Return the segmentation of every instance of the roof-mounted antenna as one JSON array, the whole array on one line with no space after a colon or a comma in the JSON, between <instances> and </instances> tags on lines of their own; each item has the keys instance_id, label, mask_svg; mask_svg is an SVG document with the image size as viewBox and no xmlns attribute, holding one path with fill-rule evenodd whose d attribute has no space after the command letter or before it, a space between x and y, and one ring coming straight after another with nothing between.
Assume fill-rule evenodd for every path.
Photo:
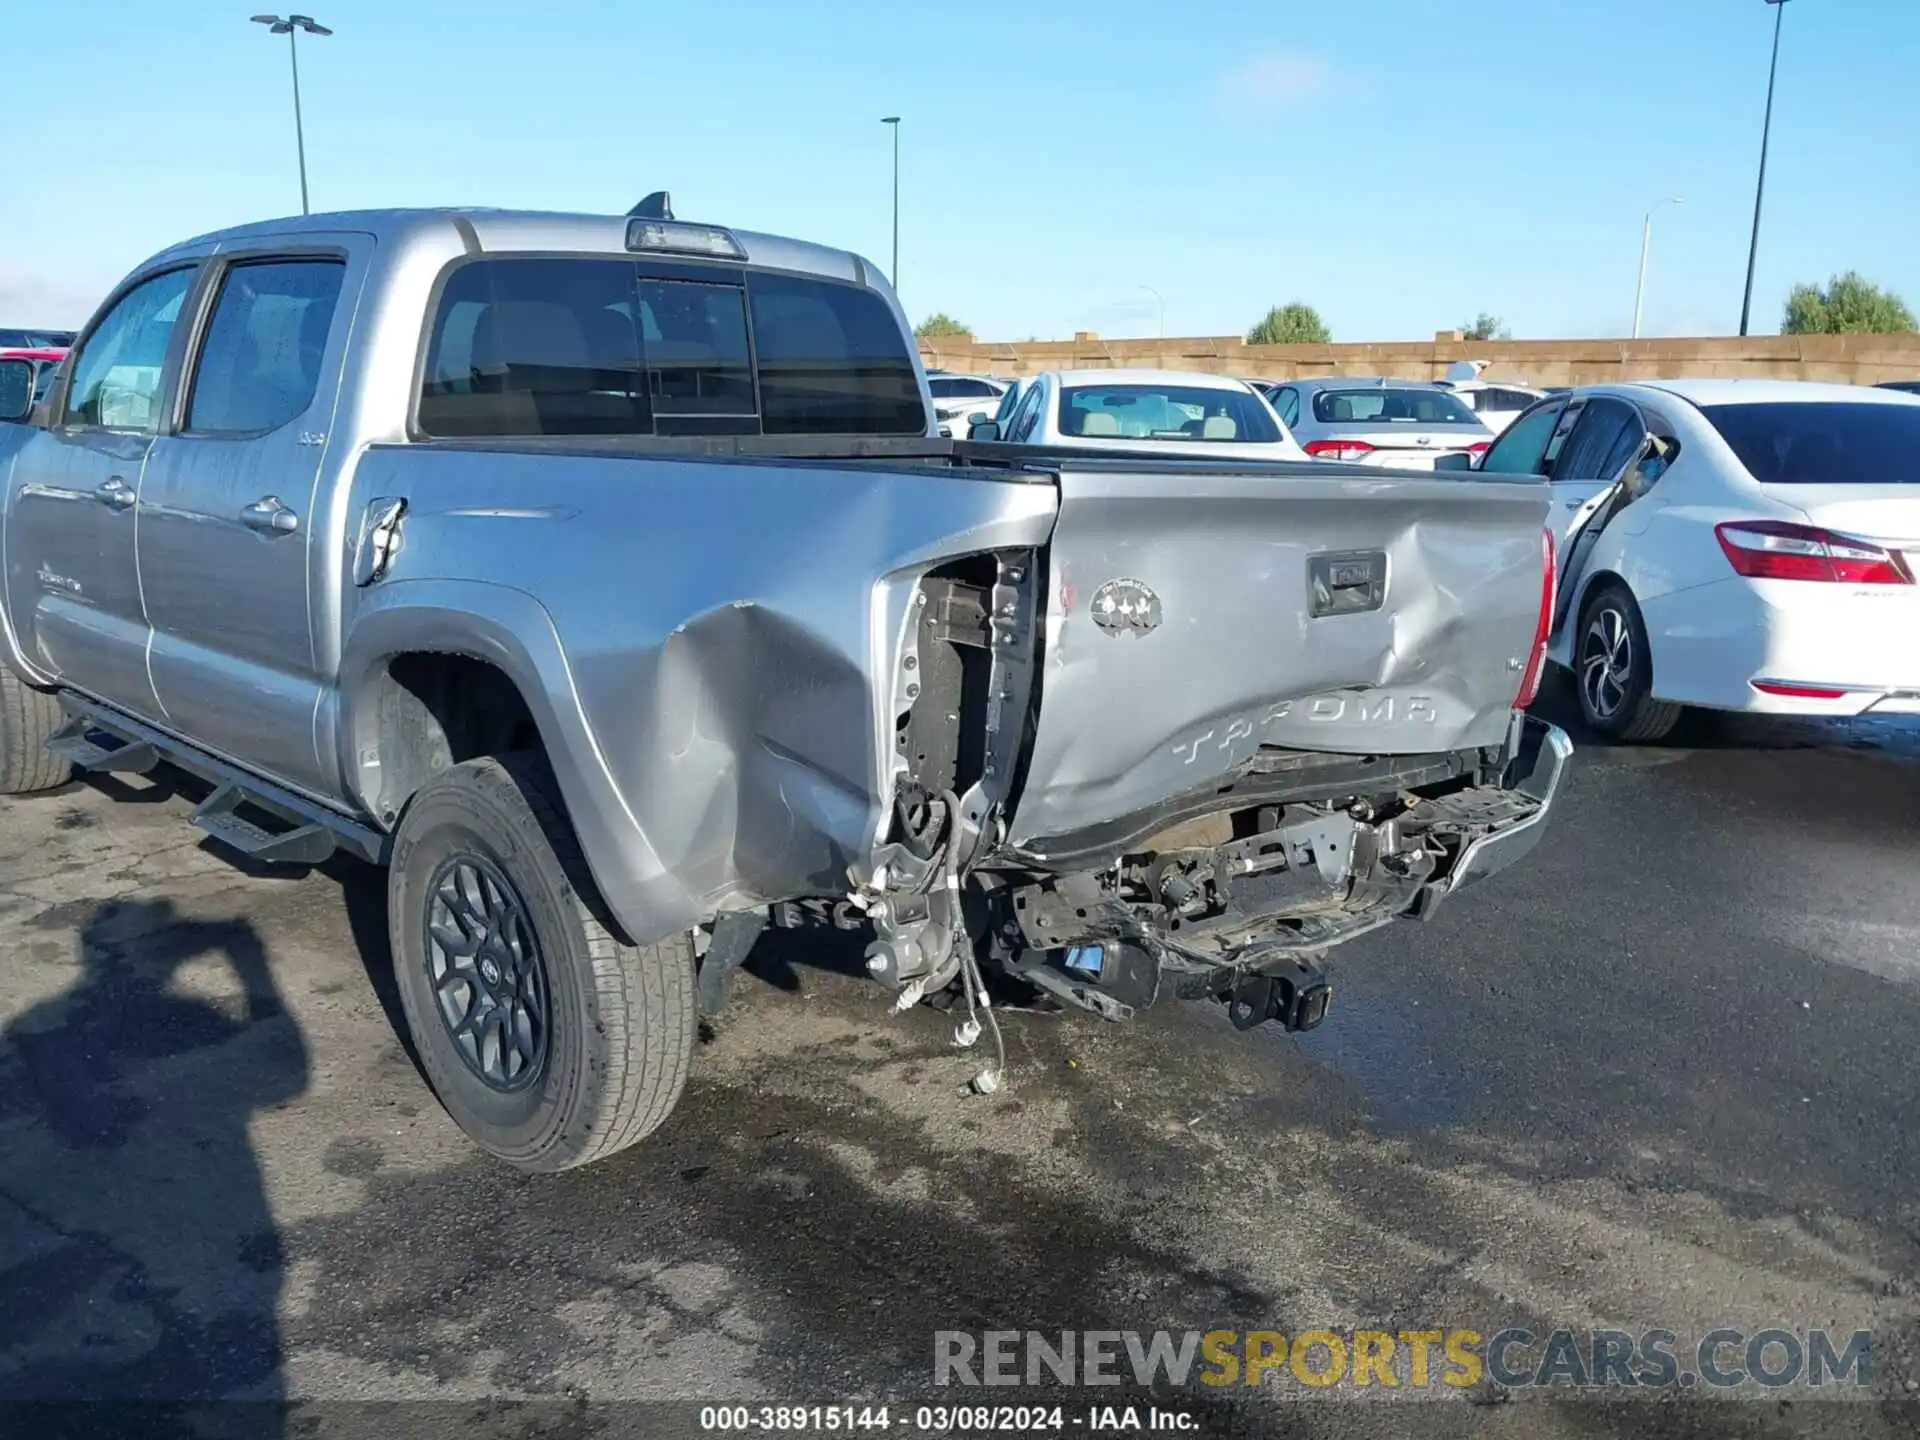
<instances>
[{"instance_id":1,"label":"roof-mounted antenna","mask_svg":"<svg viewBox=\"0 0 1920 1440\"><path fill-rule=\"evenodd\" d=\"M669 193L663 190L650 193L628 212L628 218L660 220L670 220L674 219Z\"/></svg>"}]
</instances>

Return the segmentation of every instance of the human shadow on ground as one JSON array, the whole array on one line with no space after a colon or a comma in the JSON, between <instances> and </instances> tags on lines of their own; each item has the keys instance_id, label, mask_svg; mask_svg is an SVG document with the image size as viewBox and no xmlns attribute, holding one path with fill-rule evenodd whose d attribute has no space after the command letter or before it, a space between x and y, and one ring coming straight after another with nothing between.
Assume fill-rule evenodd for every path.
<instances>
[{"instance_id":1,"label":"human shadow on ground","mask_svg":"<svg viewBox=\"0 0 1920 1440\"><path fill-rule=\"evenodd\" d=\"M168 899L102 903L86 921L79 936L81 974L68 990L15 1017L0 1044L0 1403L246 1400L271 1403L284 1395L278 1310L284 1270L283 1250L249 1129L258 1116L301 1095L310 1075L306 1047L276 988L265 946L251 922L184 917ZM279 1421L276 1404L249 1405L251 1432L269 1433Z\"/></svg>"}]
</instances>

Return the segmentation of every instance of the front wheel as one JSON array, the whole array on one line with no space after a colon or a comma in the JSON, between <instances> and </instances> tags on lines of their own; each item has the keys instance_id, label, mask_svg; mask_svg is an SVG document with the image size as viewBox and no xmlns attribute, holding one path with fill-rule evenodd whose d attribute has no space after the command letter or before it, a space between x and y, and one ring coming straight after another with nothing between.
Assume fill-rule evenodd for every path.
<instances>
[{"instance_id":1,"label":"front wheel","mask_svg":"<svg viewBox=\"0 0 1920 1440\"><path fill-rule=\"evenodd\" d=\"M1607 583L1583 605L1576 646L1574 674L1583 719L1590 728L1614 739L1630 742L1656 741L1666 737L1681 716L1683 706L1654 699L1651 694L1651 655L1644 623L1633 597L1623 584Z\"/></svg>"},{"instance_id":2,"label":"front wheel","mask_svg":"<svg viewBox=\"0 0 1920 1440\"><path fill-rule=\"evenodd\" d=\"M414 795L396 835L389 880L389 916L398 989L417 1053L436 1094L457 1124L482 1147L526 1172L557 1171L605 1157L640 1140L667 1118L684 1086L697 1028L694 962L690 935L638 948L624 943L609 927L543 756L512 754L456 764Z\"/></svg>"}]
</instances>

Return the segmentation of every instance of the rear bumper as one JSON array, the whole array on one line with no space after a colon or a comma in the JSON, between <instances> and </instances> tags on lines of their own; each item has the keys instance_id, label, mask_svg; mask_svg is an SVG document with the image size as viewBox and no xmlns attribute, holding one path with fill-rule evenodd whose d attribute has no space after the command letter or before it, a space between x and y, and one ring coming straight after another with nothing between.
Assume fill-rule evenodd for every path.
<instances>
[{"instance_id":1,"label":"rear bumper","mask_svg":"<svg viewBox=\"0 0 1920 1440\"><path fill-rule=\"evenodd\" d=\"M1497 830L1470 842L1463 850L1449 874L1425 887L1412 913L1425 920L1445 900L1469 886L1515 864L1530 854L1543 838L1574 744L1564 731L1536 717L1528 716L1501 788L1522 794L1538 802L1532 812Z\"/></svg>"},{"instance_id":2,"label":"rear bumper","mask_svg":"<svg viewBox=\"0 0 1920 1440\"><path fill-rule=\"evenodd\" d=\"M1913 713L1920 705L1920 664L1908 639L1916 616L1910 587L1827 586L1790 581L1754 581L1733 577L1640 602L1653 661L1653 694L1658 699L1707 708L1763 714L1842 717L1872 713ZM1755 684L1840 692L1826 695L1766 693Z\"/></svg>"}]
</instances>

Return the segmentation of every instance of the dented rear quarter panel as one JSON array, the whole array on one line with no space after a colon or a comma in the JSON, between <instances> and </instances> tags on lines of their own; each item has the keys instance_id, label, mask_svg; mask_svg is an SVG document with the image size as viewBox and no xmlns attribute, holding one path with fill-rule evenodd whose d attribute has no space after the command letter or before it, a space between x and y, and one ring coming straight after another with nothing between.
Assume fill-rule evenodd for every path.
<instances>
[{"instance_id":1,"label":"dented rear quarter panel","mask_svg":"<svg viewBox=\"0 0 1920 1440\"><path fill-rule=\"evenodd\" d=\"M441 445L374 446L355 469L353 514L379 495L407 496L402 546L386 578L364 591L349 587L344 687L367 685L386 647L354 636L400 635L409 594L434 611L420 633L506 667L534 707L595 880L627 932L643 944L728 909L806 894L844 894L870 861L893 796L893 682L915 584L943 560L983 550L1043 546L1055 516L1056 492L1045 476L1006 477L945 467L727 461ZM474 607L522 613L481 633L436 599L466 586L506 587L515 603Z\"/></svg>"},{"instance_id":2,"label":"dented rear quarter panel","mask_svg":"<svg viewBox=\"0 0 1920 1440\"><path fill-rule=\"evenodd\" d=\"M1227 776L1265 745L1354 755L1428 753L1502 742L1539 615L1547 487L1527 477L1403 478L1355 467L1276 465L1243 471L1140 469L1069 462L1061 465L1061 510L1050 549L1039 726L1008 837L1012 845L1043 856L1048 840L1125 816ZM1385 589L1376 610L1313 616L1309 562L1329 555L1379 555ZM1150 629L1096 625L1092 605L1102 586L1118 578L1140 581L1158 601L1158 623Z\"/></svg>"}]
</instances>

